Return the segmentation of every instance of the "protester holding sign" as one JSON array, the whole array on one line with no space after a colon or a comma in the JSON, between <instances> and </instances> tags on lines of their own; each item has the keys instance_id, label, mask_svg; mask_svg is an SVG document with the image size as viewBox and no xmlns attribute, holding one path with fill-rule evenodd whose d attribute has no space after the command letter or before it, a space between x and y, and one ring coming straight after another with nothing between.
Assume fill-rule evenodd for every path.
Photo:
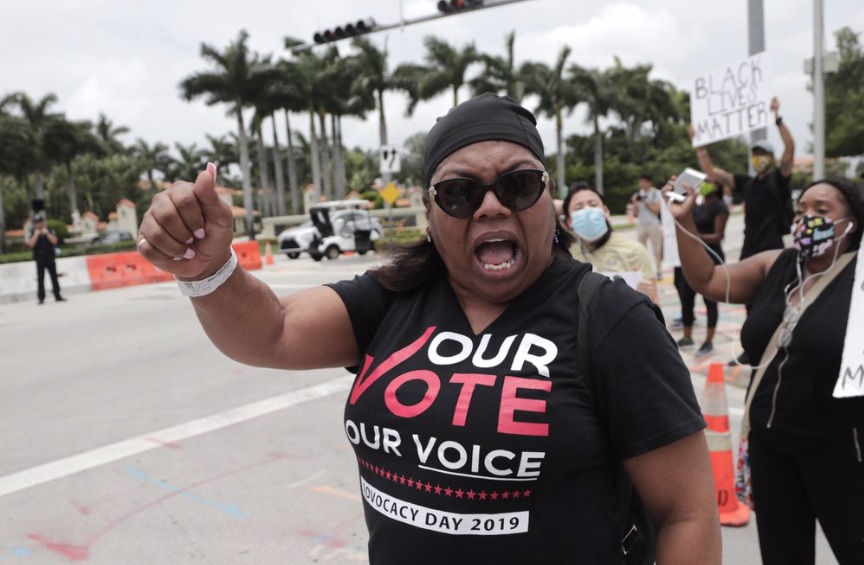
<instances>
[{"instance_id":1,"label":"protester holding sign","mask_svg":"<svg viewBox=\"0 0 864 565\"><path fill-rule=\"evenodd\" d=\"M639 189L631 198L636 219L637 239L640 244L647 247L649 242L654 257L657 275L657 280L662 278L661 268L663 251L662 247L663 237L660 219L660 212L662 195L660 191L652 185L650 174L641 174L638 183Z\"/></svg>"},{"instance_id":2,"label":"protester holding sign","mask_svg":"<svg viewBox=\"0 0 864 565\"><path fill-rule=\"evenodd\" d=\"M755 142L752 147L752 162L756 177L740 174L734 175L714 165L706 147L698 145L696 152L701 169L708 175L708 180L731 188L732 194L744 201L744 239L739 259L744 259L763 251L783 248L783 236L789 233L789 218L784 211L791 205L790 181L794 156L795 144L792 136L779 114L780 103L776 97L771 100L770 110L775 114L775 121L784 144L784 150L778 166L773 145L766 140ZM737 359L739 363L750 362L746 353ZM691 136L695 134L691 128Z\"/></svg>"},{"instance_id":3,"label":"protester holding sign","mask_svg":"<svg viewBox=\"0 0 864 565\"><path fill-rule=\"evenodd\" d=\"M743 174L732 174L714 165L707 148L703 145L696 148L697 157L701 168L708 176L708 181L730 187L733 194L743 199L745 214L745 231L740 260L762 251L783 248L782 236L788 234L790 227L781 211L791 199L790 184L795 147L794 139L779 114L780 103L775 96L771 103L771 109L775 116L775 122L784 144L784 150L778 164L773 145L766 140L755 142L751 147L753 168L757 175L753 177Z\"/></svg>"},{"instance_id":4,"label":"protester holding sign","mask_svg":"<svg viewBox=\"0 0 864 565\"><path fill-rule=\"evenodd\" d=\"M754 378L749 395L749 463L763 565L815 563L815 523L817 519L840 565L864 564L864 395L836 399L833 392L841 374L841 358L852 296L863 282L854 278L864 222L864 189L846 179L833 179L814 182L799 197L793 231L794 249L764 251L734 264L717 266L698 240L693 211L696 198L693 189L683 204L669 204L680 225L676 237L683 271L690 285L706 298L753 305L741 333L742 341L754 362Z\"/></svg>"}]
</instances>

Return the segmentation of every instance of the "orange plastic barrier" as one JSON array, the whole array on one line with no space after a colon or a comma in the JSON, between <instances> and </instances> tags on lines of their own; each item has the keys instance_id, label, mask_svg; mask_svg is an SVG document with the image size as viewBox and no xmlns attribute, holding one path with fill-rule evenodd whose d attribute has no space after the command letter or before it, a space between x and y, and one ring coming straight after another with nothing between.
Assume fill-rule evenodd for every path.
<instances>
[{"instance_id":1,"label":"orange plastic barrier","mask_svg":"<svg viewBox=\"0 0 864 565\"><path fill-rule=\"evenodd\" d=\"M259 270L263 268L262 260L259 245L257 241L246 241L248 242L233 243L232 246L237 256L239 264L246 270Z\"/></svg>"},{"instance_id":2,"label":"orange plastic barrier","mask_svg":"<svg viewBox=\"0 0 864 565\"><path fill-rule=\"evenodd\" d=\"M721 525L740 527L748 524L751 510L738 500L735 491L735 472L729 423L728 404L725 388L725 382L722 363L714 362L710 365L702 401L702 412L707 425L706 436L710 452L717 502Z\"/></svg>"},{"instance_id":3,"label":"orange plastic barrier","mask_svg":"<svg viewBox=\"0 0 864 565\"><path fill-rule=\"evenodd\" d=\"M171 275L160 270L145 260L136 252L122 252L109 254L97 255L87 257L87 266L93 291L105 290L137 285L154 283L171 279Z\"/></svg>"},{"instance_id":4,"label":"orange plastic barrier","mask_svg":"<svg viewBox=\"0 0 864 565\"><path fill-rule=\"evenodd\" d=\"M86 260L92 291L105 290L137 285L168 281L173 280L172 275L159 269L144 259L137 251L88 256ZM262 259L259 246L257 241L232 244L238 259L239 264L246 270L258 270L263 268Z\"/></svg>"}]
</instances>

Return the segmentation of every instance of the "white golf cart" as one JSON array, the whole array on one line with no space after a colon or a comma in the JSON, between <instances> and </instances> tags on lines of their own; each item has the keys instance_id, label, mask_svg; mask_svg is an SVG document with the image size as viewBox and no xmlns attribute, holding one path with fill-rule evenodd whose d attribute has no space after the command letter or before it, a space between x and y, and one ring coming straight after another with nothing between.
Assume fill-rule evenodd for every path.
<instances>
[{"instance_id":1,"label":"white golf cart","mask_svg":"<svg viewBox=\"0 0 864 565\"><path fill-rule=\"evenodd\" d=\"M324 257L335 259L345 252L356 252L362 255L374 249L374 242L383 236L383 228L378 219L371 216L366 209L369 203L365 200L341 200L315 204L310 209L311 226L305 222L300 226L286 230L279 235L279 249L292 259L298 258L302 251L306 251L314 260L319 261Z\"/></svg>"}]
</instances>

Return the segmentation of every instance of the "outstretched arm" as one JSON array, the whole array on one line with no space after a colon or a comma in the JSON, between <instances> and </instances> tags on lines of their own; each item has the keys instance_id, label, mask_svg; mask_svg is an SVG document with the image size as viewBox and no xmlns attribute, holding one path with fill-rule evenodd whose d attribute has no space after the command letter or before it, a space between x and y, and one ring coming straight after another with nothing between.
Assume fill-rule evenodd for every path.
<instances>
[{"instance_id":1,"label":"outstretched arm","mask_svg":"<svg viewBox=\"0 0 864 565\"><path fill-rule=\"evenodd\" d=\"M775 121L784 144L784 151L780 160L780 168L781 172L784 177L789 177L792 173L794 161L795 143L790 131L779 115L779 108L780 106L778 98L774 97L771 102L771 109L775 116Z\"/></svg>"},{"instance_id":2,"label":"outstretched arm","mask_svg":"<svg viewBox=\"0 0 864 565\"><path fill-rule=\"evenodd\" d=\"M676 220L676 237L682 270L690 286L698 293L709 299L721 302L742 303L746 304L752 302L768 271L781 250L773 250L760 253L735 263L715 265L708 252L704 247L692 214L696 196L693 188L686 185L688 195L683 203L670 203L670 209ZM665 188L671 189L671 180Z\"/></svg>"},{"instance_id":3,"label":"outstretched arm","mask_svg":"<svg viewBox=\"0 0 864 565\"><path fill-rule=\"evenodd\" d=\"M696 148L697 158L699 162L700 168L707 176L707 180L712 183L721 184L728 187L733 191L735 188L735 180L732 174L718 167L714 166L713 162L705 146L700 146ZM690 130L691 139L696 133L691 125Z\"/></svg>"},{"instance_id":4,"label":"outstretched arm","mask_svg":"<svg viewBox=\"0 0 864 565\"><path fill-rule=\"evenodd\" d=\"M190 299L200 322L212 342L229 357L250 365L290 369L299 369L353 365L357 363L358 352L349 316L343 302L332 288L317 287L280 298L265 284L238 266L228 278L210 294ZM200 281L213 275L225 265L231 256L231 243L233 236L233 219L230 207L215 193L215 167L208 165L208 170L200 173L195 183L176 182L167 190L156 195L144 216L139 231L139 251L145 259L181 280Z\"/></svg>"}]
</instances>

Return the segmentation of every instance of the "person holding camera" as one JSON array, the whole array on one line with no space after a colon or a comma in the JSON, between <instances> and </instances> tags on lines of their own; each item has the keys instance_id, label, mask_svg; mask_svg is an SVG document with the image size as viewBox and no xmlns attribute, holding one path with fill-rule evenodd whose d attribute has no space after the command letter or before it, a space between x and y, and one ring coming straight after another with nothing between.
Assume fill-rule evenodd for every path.
<instances>
[{"instance_id":1,"label":"person holding camera","mask_svg":"<svg viewBox=\"0 0 864 565\"><path fill-rule=\"evenodd\" d=\"M647 248L649 240L654 258L658 281L662 277L661 269L662 261L662 227L660 218L661 200L661 192L651 184L651 176L647 174L641 174L638 181L639 191L635 193L631 199L636 220L637 240Z\"/></svg>"},{"instance_id":2,"label":"person holding camera","mask_svg":"<svg viewBox=\"0 0 864 565\"><path fill-rule=\"evenodd\" d=\"M46 269L51 279L53 293L56 301L61 302L66 300L61 295L55 260L56 254L56 246L59 240L54 232L48 229L44 214L40 212L35 215L25 245L33 250L33 256L37 266L37 281L38 287L37 292L38 304L43 304L46 296L44 281Z\"/></svg>"}]
</instances>

